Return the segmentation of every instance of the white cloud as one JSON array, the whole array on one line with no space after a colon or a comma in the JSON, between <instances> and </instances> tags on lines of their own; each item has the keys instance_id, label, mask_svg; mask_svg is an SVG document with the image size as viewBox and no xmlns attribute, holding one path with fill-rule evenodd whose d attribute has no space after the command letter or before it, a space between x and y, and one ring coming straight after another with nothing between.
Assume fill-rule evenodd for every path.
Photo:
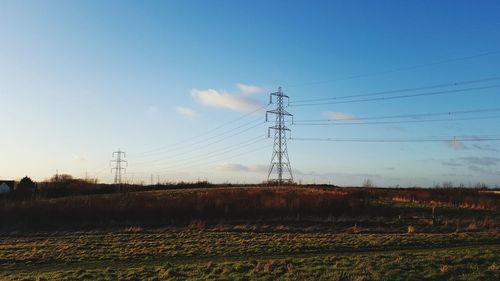
<instances>
[{"instance_id":1,"label":"white cloud","mask_svg":"<svg viewBox=\"0 0 500 281\"><path fill-rule=\"evenodd\" d=\"M448 140L447 142L446 140L446 145L451 148L455 150L463 150L465 149L465 145L461 142L456 140Z\"/></svg>"},{"instance_id":2,"label":"white cloud","mask_svg":"<svg viewBox=\"0 0 500 281\"><path fill-rule=\"evenodd\" d=\"M175 109L176 112L187 117L193 118L192 117L196 116L196 112L189 108L180 106L176 106Z\"/></svg>"},{"instance_id":3,"label":"white cloud","mask_svg":"<svg viewBox=\"0 0 500 281\"><path fill-rule=\"evenodd\" d=\"M198 102L205 106L223 108L229 109L235 111L247 112L255 110L259 108L261 104L251 99L245 97L217 91L218 90L210 89L204 90L192 89L191 94L195 99Z\"/></svg>"},{"instance_id":4,"label":"white cloud","mask_svg":"<svg viewBox=\"0 0 500 281\"><path fill-rule=\"evenodd\" d=\"M240 91L245 95L259 94L264 92L264 89L261 88L257 86L238 83L237 85Z\"/></svg>"},{"instance_id":5,"label":"white cloud","mask_svg":"<svg viewBox=\"0 0 500 281\"><path fill-rule=\"evenodd\" d=\"M84 161L85 159L84 157L74 153L71 154L71 155L74 161L79 161L77 162Z\"/></svg>"},{"instance_id":6,"label":"white cloud","mask_svg":"<svg viewBox=\"0 0 500 281\"><path fill-rule=\"evenodd\" d=\"M322 112L322 116L327 119L331 121L339 121L351 123L358 123L360 122L359 118L354 115L346 113L340 112Z\"/></svg>"}]
</instances>

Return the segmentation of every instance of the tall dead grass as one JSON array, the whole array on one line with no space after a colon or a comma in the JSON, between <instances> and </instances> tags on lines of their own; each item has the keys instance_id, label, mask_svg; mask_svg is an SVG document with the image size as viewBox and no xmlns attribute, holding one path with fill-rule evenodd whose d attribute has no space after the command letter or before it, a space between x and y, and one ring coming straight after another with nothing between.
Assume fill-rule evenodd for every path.
<instances>
[{"instance_id":1,"label":"tall dead grass","mask_svg":"<svg viewBox=\"0 0 500 281\"><path fill-rule=\"evenodd\" d=\"M361 198L354 196L348 192L332 189L288 187L276 188L263 187L261 188L225 188L137 192L125 194L112 194L79 196L21 201L0 201L0 221L6 224L20 222L35 224L45 224L118 221L132 223L136 222L165 223L187 223L195 221L197 225L202 225L207 220L250 220L255 221L269 219L289 219L313 217L326 217L359 213L367 213L374 208Z\"/></svg>"}]
</instances>

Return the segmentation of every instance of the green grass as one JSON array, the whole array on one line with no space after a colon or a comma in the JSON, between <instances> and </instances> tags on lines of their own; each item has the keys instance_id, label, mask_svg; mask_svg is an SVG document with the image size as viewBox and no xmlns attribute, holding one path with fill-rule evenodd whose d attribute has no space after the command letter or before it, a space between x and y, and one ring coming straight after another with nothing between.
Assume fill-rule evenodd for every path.
<instances>
[{"instance_id":1,"label":"green grass","mask_svg":"<svg viewBox=\"0 0 500 281\"><path fill-rule=\"evenodd\" d=\"M172 229L158 229L136 232L117 231L113 232L75 232L3 235L0 239L0 280L247 280L486 280L498 280L500 269L500 234L496 232L440 234L339 234L323 232L253 232L195 231Z\"/></svg>"},{"instance_id":2,"label":"green grass","mask_svg":"<svg viewBox=\"0 0 500 281\"><path fill-rule=\"evenodd\" d=\"M150 232L131 233L125 232L107 232L57 233L26 236L5 236L0 239L0 260L11 261L16 264L29 263L45 263L53 261L66 262L76 262L90 260L116 260L139 259L147 258L152 259L202 257L228 257L244 255L277 255L334 252L365 250L396 250L400 249L442 247L480 244L500 241L500 234L494 233L470 233L430 234L426 233L414 234L342 234L315 232L311 233L291 232L219 232L197 231L168 231L157 230Z\"/></svg>"},{"instance_id":3,"label":"green grass","mask_svg":"<svg viewBox=\"0 0 500 281\"><path fill-rule=\"evenodd\" d=\"M80 268L74 268L61 269L57 266L46 268L37 272L22 271L12 272L4 272L0 277L7 280L162 280L425 280L498 280L500 272L497 265L500 261L498 254L500 247L496 246L488 246L483 248L467 249L451 249L411 252L370 253L316 256L297 258L293 257L282 259L245 259L234 261L214 262L170 263L166 262L162 264L146 265L142 263L130 264L112 269L108 267L86 269Z\"/></svg>"}]
</instances>

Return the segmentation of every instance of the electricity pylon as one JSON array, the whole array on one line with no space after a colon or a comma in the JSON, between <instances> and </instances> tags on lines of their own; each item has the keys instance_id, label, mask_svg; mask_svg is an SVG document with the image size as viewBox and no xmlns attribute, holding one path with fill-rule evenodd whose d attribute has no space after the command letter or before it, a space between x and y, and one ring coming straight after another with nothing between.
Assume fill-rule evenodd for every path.
<instances>
[{"instance_id":1,"label":"electricity pylon","mask_svg":"<svg viewBox=\"0 0 500 281\"><path fill-rule=\"evenodd\" d=\"M115 184L121 184L122 182L122 171L126 172L126 167L125 169L122 165L124 162L125 166L128 166L128 162L122 158L126 158L126 156L125 152L124 152L119 149L118 150L118 151L113 152L112 155L113 159L116 155L116 159L112 160L110 160L110 166L114 161L115 165L111 170L111 172L115 171L114 185Z\"/></svg>"},{"instance_id":2,"label":"electricity pylon","mask_svg":"<svg viewBox=\"0 0 500 281\"><path fill-rule=\"evenodd\" d=\"M273 97L275 95L276 109L268 111L266 111L266 121L268 121L268 114L274 114L276 117L275 125L268 128L268 137L271 137L271 130L274 130L274 137L273 152L268 174L268 182L274 182L280 185L284 183L293 183L293 176L288 154L286 139L286 132L291 130L285 126L285 116L292 116L292 124L293 122L293 115L289 113L285 110L284 99L287 98L287 106L289 102L289 97L283 93L281 87L279 87L277 92L270 94L270 104L273 104ZM274 171L276 171L277 177L278 178L272 177Z\"/></svg>"}]
</instances>

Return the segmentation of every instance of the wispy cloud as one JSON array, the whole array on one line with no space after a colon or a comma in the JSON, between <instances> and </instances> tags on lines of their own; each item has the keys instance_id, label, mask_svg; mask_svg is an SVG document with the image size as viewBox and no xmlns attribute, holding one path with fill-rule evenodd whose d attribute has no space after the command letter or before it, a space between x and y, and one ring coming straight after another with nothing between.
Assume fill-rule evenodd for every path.
<instances>
[{"instance_id":1,"label":"wispy cloud","mask_svg":"<svg viewBox=\"0 0 500 281\"><path fill-rule=\"evenodd\" d=\"M249 170L249 167L241 164L232 163L230 164L224 164L218 167L221 169L221 170L233 172L245 172Z\"/></svg>"},{"instance_id":2,"label":"wispy cloud","mask_svg":"<svg viewBox=\"0 0 500 281\"><path fill-rule=\"evenodd\" d=\"M229 163L231 164L226 164L219 166L220 169L225 171L232 172L253 172L264 173L268 171L268 167L263 165L257 165L249 166L241 164L233 163Z\"/></svg>"},{"instance_id":3,"label":"wispy cloud","mask_svg":"<svg viewBox=\"0 0 500 281\"><path fill-rule=\"evenodd\" d=\"M485 151L496 152L499 150L491 145L487 144L472 144L472 146L471 147L478 150Z\"/></svg>"},{"instance_id":4,"label":"wispy cloud","mask_svg":"<svg viewBox=\"0 0 500 281\"><path fill-rule=\"evenodd\" d=\"M484 167L472 165L468 167L469 170L475 172L487 175L500 175L500 171L493 169L495 168L489 167Z\"/></svg>"},{"instance_id":5,"label":"wispy cloud","mask_svg":"<svg viewBox=\"0 0 500 281\"><path fill-rule=\"evenodd\" d=\"M196 116L196 112L193 110L189 108L180 106L176 106L175 109L176 112L184 116L191 118L195 116Z\"/></svg>"},{"instance_id":6,"label":"wispy cloud","mask_svg":"<svg viewBox=\"0 0 500 281\"><path fill-rule=\"evenodd\" d=\"M85 160L86 159L82 156L75 153L72 153L71 156L74 161L80 162Z\"/></svg>"},{"instance_id":7,"label":"wispy cloud","mask_svg":"<svg viewBox=\"0 0 500 281\"><path fill-rule=\"evenodd\" d=\"M455 150L462 150L466 149L465 145L461 142L457 140L449 140L445 142L447 146Z\"/></svg>"},{"instance_id":8,"label":"wispy cloud","mask_svg":"<svg viewBox=\"0 0 500 281\"><path fill-rule=\"evenodd\" d=\"M301 171L296 169L293 170L293 171L295 175L300 176L312 176L325 179L336 178L341 177L354 179L355 178L359 179L359 178L363 179L368 178L378 178L382 176L380 174L362 173L345 173L339 172L321 173L317 173L312 171L306 172Z\"/></svg>"},{"instance_id":9,"label":"wispy cloud","mask_svg":"<svg viewBox=\"0 0 500 281\"><path fill-rule=\"evenodd\" d=\"M359 123L360 121L358 117L354 115L348 113L338 112L322 112L322 116L326 119L330 120L331 121L339 121L351 123Z\"/></svg>"},{"instance_id":10,"label":"wispy cloud","mask_svg":"<svg viewBox=\"0 0 500 281\"><path fill-rule=\"evenodd\" d=\"M475 165L484 166L494 166L500 164L500 158L496 157L462 157L458 159L461 160L467 163Z\"/></svg>"},{"instance_id":11,"label":"wispy cloud","mask_svg":"<svg viewBox=\"0 0 500 281\"><path fill-rule=\"evenodd\" d=\"M500 158L496 157L479 157L471 156L469 157L462 157L451 159L441 163L444 165L454 167L452 168L459 167L466 167L470 171L478 173L492 175L496 175L500 174L500 171L498 171L498 167L500 164Z\"/></svg>"},{"instance_id":12,"label":"wispy cloud","mask_svg":"<svg viewBox=\"0 0 500 281\"><path fill-rule=\"evenodd\" d=\"M212 89L202 90L196 89L191 90L191 94L195 100L205 106L221 108L229 109L235 111L245 112L249 112L258 109L261 105L260 103L254 100L248 98L242 95L238 95L232 94L225 92L220 92L216 90Z\"/></svg>"},{"instance_id":13,"label":"wispy cloud","mask_svg":"<svg viewBox=\"0 0 500 281\"><path fill-rule=\"evenodd\" d=\"M264 89L260 87L252 85L242 84L243 83L238 83L237 86L239 88L240 92L246 95L260 94L264 92Z\"/></svg>"},{"instance_id":14,"label":"wispy cloud","mask_svg":"<svg viewBox=\"0 0 500 281\"><path fill-rule=\"evenodd\" d=\"M459 167L464 165L463 163L459 162L455 162L452 160L448 161L445 161L440 164L452 167Z\"/></svg>"},{"instance_id":15,"label":"wispy cloud","mask_svg":"<svg viewBox=\"0 0 500 281\"><path fill-rule=\"evenodd\" d=\"M443 173L442 176L449 177L465 177L469 178L474 176L473 174L469 174L453 173Z\"/></svg>"}]
</instances>

